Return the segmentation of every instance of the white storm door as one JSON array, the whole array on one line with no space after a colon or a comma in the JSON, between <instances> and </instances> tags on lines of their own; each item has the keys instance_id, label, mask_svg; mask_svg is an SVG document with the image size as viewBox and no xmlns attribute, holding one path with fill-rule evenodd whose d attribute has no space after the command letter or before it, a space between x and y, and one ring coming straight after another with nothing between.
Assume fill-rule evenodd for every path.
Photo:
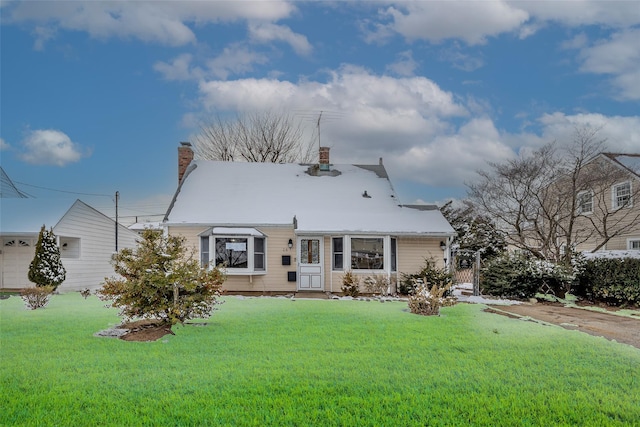
<instances>
[{"instance_id":1,"label":"white storm door","mask_svg":"<svg viewBox=\"0 0 640 427\"><path fill-rule=\"evenodd\" d=\"M324 290L323 265L323 237L298 237L298 290L309 290L320 291Z\"/></svg>"}]
</instances>

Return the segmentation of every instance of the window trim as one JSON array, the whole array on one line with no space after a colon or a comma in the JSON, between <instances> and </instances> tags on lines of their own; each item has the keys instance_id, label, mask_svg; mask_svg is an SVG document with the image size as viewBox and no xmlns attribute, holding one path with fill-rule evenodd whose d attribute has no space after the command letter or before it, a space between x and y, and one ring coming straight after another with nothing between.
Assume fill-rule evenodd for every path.
<instances>
[{"instance_id":1,"label":"window trim","mask_svg":"<svg viewBox=\"0 0 640 427\"><path fill-rule=\"evenodd\" d=\"M59 239L60 254L61 258L66 259L77 259L81 258L82 243L81 238L77 237L71 237L61 236L57 239Z\"/></svg>"},{"instance_id":2,"label":"window trim","mask_svg":"<svg viewBox=\"0 0 640 427\"><path fill-rule=\"evenodd\" d=\"M348 236L348 245L346 246L348 250L348 259L350 270L359 273L375 272L377 273L386 272L389 266L387 265L388 259L387 253L389 246L388 239L389 241L389 235L354 235L352 236ZM382 260L382 268L378 269L364 269L354 268L353 264L352 243L353 239L374 239L381 240L383 245L381 250Z\"/></svg>"},{"instance_id":3,"label":"window trim","mask_svg":"<svg viewBox=\"0 0 640 427\"><path fill-rule=\"evenodd\" d=\"M267 259L268 245L267 236L255 229L243 229L218 227L213 227L199 235L201 239L200 250L200 263L204 268L203 261L204 252L202 251L203 239L208 239L209 268L214 268L216 257L216 239L234 238L247 239L247 268L225 268L225 274L230 276L237 275L251 276L256 275L267 275L268 267ZM263 239L263 251L257 254L262 254L264 269L255 269L255 239Z\"/></svg>"},{"instance_id":4,"label":"window trim","mask_svg":"<svg viewBox=\"0 0 640 427\"><path fill-rule=\"evenodd\" d=\"M633 237L631 238L627 238L627 250L640 250L640 237ZM639 248L634 248L632 247L633 243L636 243L637 241L638 247Z\"/></svg>"},{"instance_id":5,"label":"window trim","mask_svg":"<svg viewBox=\"0 0 640 427\"><path fill-rule=\"evenodd\" d=\"M331 264L332 271L345 271L344 267L345 257L345 236L331 236L331 252L332 266ZM335 258L338 253L342 256L342 266L338 268L336 265ZM342 241L342 250L338 252L335 249L335 240L338 239Z\"/></svg>"},{"instance_id":6,"label":"window trim","mask_svg":"<svg viewBox=\"0 0 640 427\"><path fill-rule=\"evenodd\" d=\"M628 208L633 207L633 196L632 198L633 191L631 179L626 181L622 182L613 185L611 189L612 204L612 208L615 210L623 208ZM624 205L619 205L618 202L619 198L618 197L618 188L622 187L628 185L629 191L628 198L629 196L629 203Z\"/></svg>"},{"instance_id":7,"label":"window trim","mask_svg":"<svg viewBox=\"0 0 640 427\"><path fill-rule=\"evenodd\" d=\"M576 199L577 205L577 215L589 215L593 214L594 210L594 192L591 190L584 190L586 191L581 191L577 193ZM590 204L591 208L587 211L582 209L584 203L580 199L586 195L590 195Z\"/></svg>"}]
</instances>

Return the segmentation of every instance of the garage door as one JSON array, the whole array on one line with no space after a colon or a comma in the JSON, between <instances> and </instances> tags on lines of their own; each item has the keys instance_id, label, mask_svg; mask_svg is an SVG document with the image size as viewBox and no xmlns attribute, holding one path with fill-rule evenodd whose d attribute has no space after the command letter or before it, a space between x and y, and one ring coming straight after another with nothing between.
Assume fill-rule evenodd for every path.
<instances>
[{"instance_id":1,"label":"garage door","mask_svg":"<svg viewBox=\"0 0 640 427\"><path fill-rule=\"evenodd\" d=\"M0 276L2 282L0 286L4 288L23 288L34 285L28 279L28 273L29 265L33 258L35 251L34 243L32 239L20 238L3 238L2 254L0 258L1 269Z\"/></svg>"}]
</instances>

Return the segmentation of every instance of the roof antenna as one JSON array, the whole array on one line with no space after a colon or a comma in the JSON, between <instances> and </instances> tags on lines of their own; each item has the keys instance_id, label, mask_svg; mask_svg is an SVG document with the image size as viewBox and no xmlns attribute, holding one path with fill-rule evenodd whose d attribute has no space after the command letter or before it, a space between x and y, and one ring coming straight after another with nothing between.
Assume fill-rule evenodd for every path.
<instances>
[{"instance_id":1,"label":"roof antenna","mask_svg":"<svg viewBox=\"0 0 640 427\"><path fill-rule=\"evenodd\" d=\"M319 150L321 146L320 131L320 125L323 112L321 109L317 122L318 136L318 138Z\"/></svg>"}]
</instances>

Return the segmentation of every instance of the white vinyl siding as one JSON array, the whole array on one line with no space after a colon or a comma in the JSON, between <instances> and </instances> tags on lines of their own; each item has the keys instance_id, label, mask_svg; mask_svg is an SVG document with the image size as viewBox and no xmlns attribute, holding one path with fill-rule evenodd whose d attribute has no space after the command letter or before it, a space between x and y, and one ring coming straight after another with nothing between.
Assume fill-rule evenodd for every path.
<instances>
[{"instance_id":1,"label":"white vinyl siding","mask_svg":"<svg viewBox=\"0 0 640 427\"><path fill-rule=\"evenodd\" d=\"M105 277L116 276L110 259L115 251L115 222L98 211L77 200L53 229L60 242L67 242L68 245L78 243L78 257L62 257L62 263L66 270L66 279L58 288L61 292L73 290L80 290L85 288L96 289L102 286ZM138 235L125 227L120 225L118 229L118 248L135 247Z\"/></svg>"}]
</instances>

